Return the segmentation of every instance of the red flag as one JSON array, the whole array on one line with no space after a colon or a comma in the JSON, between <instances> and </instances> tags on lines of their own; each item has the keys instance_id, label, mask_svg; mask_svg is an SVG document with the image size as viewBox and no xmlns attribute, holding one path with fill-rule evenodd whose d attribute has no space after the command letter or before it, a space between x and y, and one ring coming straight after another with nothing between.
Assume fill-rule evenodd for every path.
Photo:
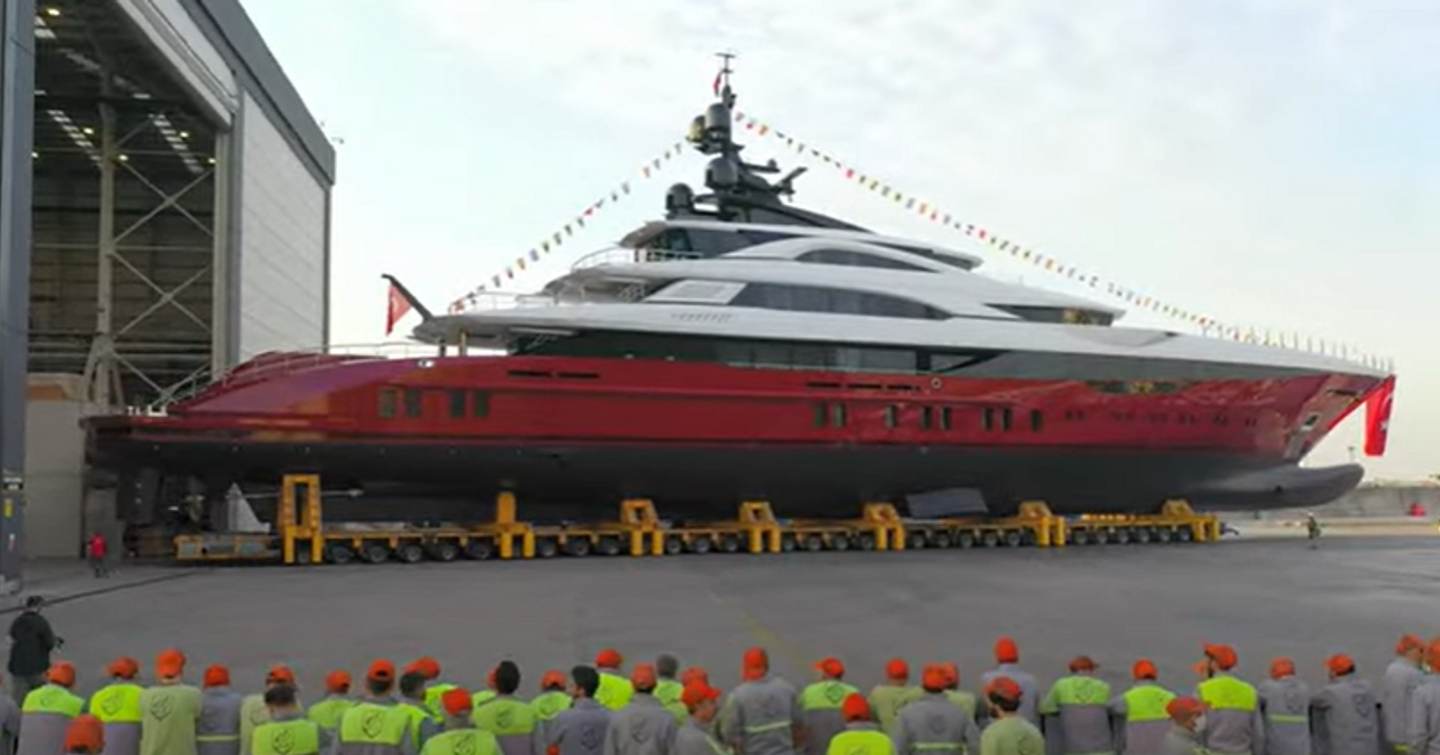
<instances>
[{"instance_id":1,"label":"red flag","mask_svg":"<svg viewBox=\"0 0 1440 755\"><path fill-rule=\"evenodd\" d=\"M712 84L712 90L715 96L719 96L721 88L723 73L723 71L717 73Z\"/></svg>"},{"instance_id":2,"label":"red flag","mask_svg":"<svg viewBox=\"0 0 1440 755\"><path fill-rule=\"evenodd\" d=\"M1389 376L1365 399L1366 412L1364 453L1368 456L1380 456L1384 454L1388 438L1389 421L1395 385L1395 376Z\"/></svg>"},{"instance_id":3,"label":"red flag","mask_svg":"<svg viewBox=\"0 0 1440 755\"><path fill-rule=\"evenodd\" d=\"M386 337L392 333L397 322L412 309L412 305L395 284L391 281L388 293L387 310Z\"/></svg>"}]
</instances>

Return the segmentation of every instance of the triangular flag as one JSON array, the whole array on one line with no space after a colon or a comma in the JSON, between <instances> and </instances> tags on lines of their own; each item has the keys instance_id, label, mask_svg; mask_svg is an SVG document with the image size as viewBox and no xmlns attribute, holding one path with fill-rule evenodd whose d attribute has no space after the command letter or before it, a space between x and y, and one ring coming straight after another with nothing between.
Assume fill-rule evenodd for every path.
<instances>
[{"instance_id":1,"label":"triangular flag","mask_svg":"<svg viewBox=\"0 0 1440 755\"><path fill-rule=\"evenodd\" d=\"M400 319L411 310L412 306L409 300L395 282L391 280L387 295L387 317L385 335L389 336L393 331L395 326Z\"/></svg>"}]
</instances>

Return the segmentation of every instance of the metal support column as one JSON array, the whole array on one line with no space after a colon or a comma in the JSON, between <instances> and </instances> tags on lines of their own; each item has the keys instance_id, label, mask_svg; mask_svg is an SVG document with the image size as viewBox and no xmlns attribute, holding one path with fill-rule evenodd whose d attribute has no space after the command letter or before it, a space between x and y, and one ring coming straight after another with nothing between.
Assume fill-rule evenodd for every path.
<instances>
[{"instance_id":1,"label":"metal support column","mask_svg":"<svg viewBox=\"0 0 1440 755\"><path fill-rule=\"evenodd\" d=\"M231 276L236 272L232 263L235 252L231 245L231 223L235 222L230 213L231 186L233 166L230 157L232 134L225 132L217 133L214 151L216 160L213 203L212 314L211 324L213 335L210 373L213 378L223 375L233 363L231 355L238 346L232 342L232 293Z\"/></svg>"},{"instance_id":2,"label":"metal support column","mask_svg":"<svg viewBox=\"0 0 1440 755\"><path fill-rule=\"evenodd\" d=\"M91 355L94 371L89 377L93 399L100 407L109 407L118 396L113 395L112 386L116 381L112 334L112 316L114 299L113 276L113 261L116 247L115 232L115 176L118 153L115 135L115 112L113 106L103 100L99 106L101 125L101 152L99 166L99 197L96 326ZM102 91L108 88L102 81Z\"/></svg>"},{"instance_id":3,"label":"metal support column","mask_svg":"<svg viewBox=\"0 0 1440 755\"><path fill-rule=\"evenodd\" d=\"M19 591L22 577L25 446L26 380L27 367L32 185L34 66L34 0L0 0L0 594Z\"/></svg>"}]
</instances>

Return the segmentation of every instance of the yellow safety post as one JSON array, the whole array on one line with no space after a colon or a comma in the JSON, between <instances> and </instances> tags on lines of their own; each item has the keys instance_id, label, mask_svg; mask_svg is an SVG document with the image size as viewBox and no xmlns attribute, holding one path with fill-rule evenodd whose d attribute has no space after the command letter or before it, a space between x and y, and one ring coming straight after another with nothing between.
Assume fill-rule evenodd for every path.
<instances>
[{"instance_id":1,"label":"yellow safety post","mask_svg":"<svg viewBox=\"0 0 1440 755\"><path fill-rule=\"evenodd\" d=\"M280 498L277 510L277 524L281 532L282 546L282 564L291 565L295 563L295 531L296 527L295 518L295 492L290 476L284 476L282 480L282 486Z\"/></svg>"},{"instance_id":2,"label":"yellow safety post","mask_svg":"<svg viewBox=\"0 0 1440 755\"><path fill-rule=\"evenodd\" d=\"M873 502L864 504L862 512L862 520L874 530L876 538L876 551L894 550L899 551L906 549L906 540L903 524L899 515L893 504L886 502Z\"/></svg>"},{"instance_id":3,"label":"yellow safety post","mask_svg":"<svg viewBox=\"0 0 1440 755\"><path fill-rule=\"evenodd\" d=\"M741 503L738 520L747 535L749 553L756 554L767 552L772 553L780 552L781 532L770 503L766 501L747 501Z\"/></svg>"},{"instance_id":4,"label":"yellow safety post","mask_svg":"<svg viewBox=\"0 0 1440 755\"><path fill-rule=\"evenodd\" d=\"M663 555L663 537L657 512L651 499L626 499L621 502L621 524L629 531L630 554L634 556L653 555ZM650 541L650 547L646 549L645 542L648 534Z\"/></svg>"}]
</instances>

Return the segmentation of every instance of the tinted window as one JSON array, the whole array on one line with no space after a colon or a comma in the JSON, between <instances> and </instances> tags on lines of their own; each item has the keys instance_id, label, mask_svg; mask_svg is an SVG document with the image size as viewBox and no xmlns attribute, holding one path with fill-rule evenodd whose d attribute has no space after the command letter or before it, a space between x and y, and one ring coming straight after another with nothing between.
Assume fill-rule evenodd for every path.
<instances>
[{"instance_id":1,"label":"tinted window","mask_svg":"<svg viewBox=\"0 0 1440 755\"><path fill-rule=\"evenodd\" d=\"M451 418L456 419L460 419L465 417L466 409L466 392L462 389L452 389L448 392L449 396L449 413Z\"/></svg>"},{"instance_id":2,"label":"tinted window","mask_svg":"<svg viewBox=\"0 0 1440 755\"><path fill-rule=\"evenodd\" d=\"M799 261L806 262L889 269L930 272L929 269L879 255L846 250L824 249L804 253L797 258Z\"/></svg>"},{"instance_id":3,"label":"tinted window","mask_svg":"<svg viewBox=\"0 0 1440 755\"><path fill-rule=\"evenodd\" d=\"M1075 308L1053 307L990 305L997 309L1007 312L1028 321L1054 323L1101 325L1110 325L1113 320L1113 315L1103 312Z\"/></svg>"},{"instance_id":4,"label":"tinted window","mask_svg":"<svg viewBox=\"0 0 1440 755\"><path fill-rule=\"evenodd\" d=\"M781 310L838 313L917 319L948 319L947 313L919 302L898 297L854 291L805 286L794 286L760 283L752 283L733 298L729 305Z\"/></svg>"},{"instance_id":5,"label":"tinted window","mask_svg":"<svg viewBox=\"0 0 1440 755\"><path fill-rule=\"evenodd\" d=\"M407 417L416 418L420 417L422 413L423 399L423 395L421 389L409 388L404 391L405 412Z\"/></svg>"},{"instance_id":6,"label":"tinted window","mask_svg":"<svg viewBox=\"0 0 1440 755\"><path fill-rule=\"evenodd\" d=\"M476 390L472 392L472 413L474 417L479 418L487 417L489 412L489 392Z\"/></svg>"},{"instance_id":7,"label":"tinted window","mask_svg":"<svg viewBox=\"0 0 1440 755\"><path fill-rule=\"evenodd\" d=\"M382 418L394 418L397 414L399 399L397 390L393 388L385 388L380 391L378 405L378 415Z\"/></svg>"}]
</instances>

